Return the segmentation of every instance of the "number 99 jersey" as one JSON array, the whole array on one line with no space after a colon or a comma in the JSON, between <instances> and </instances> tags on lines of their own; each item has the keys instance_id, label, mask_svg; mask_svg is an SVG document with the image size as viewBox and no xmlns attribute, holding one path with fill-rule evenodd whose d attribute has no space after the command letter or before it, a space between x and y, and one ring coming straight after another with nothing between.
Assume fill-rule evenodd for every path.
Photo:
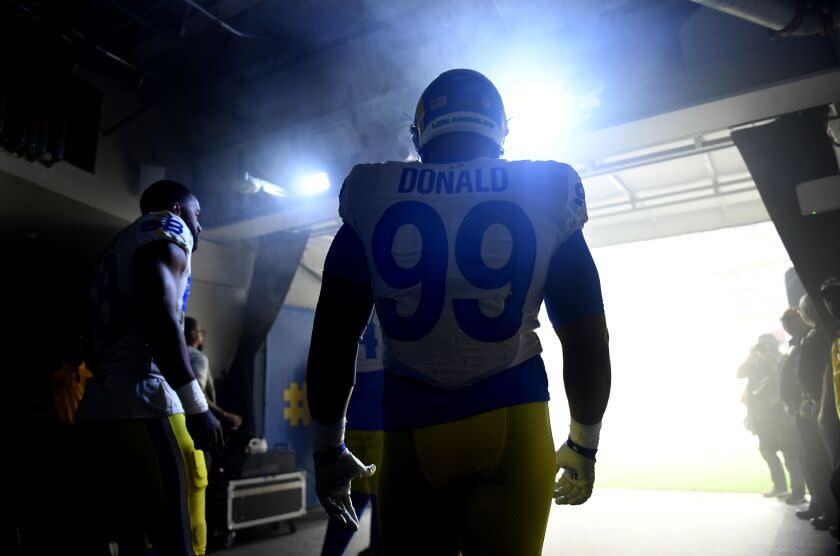
<instances>
[{"instance_id":1,"label":"number 99 jersey","mask_svg":"<svg viewBox=\"0 0 840 556\"><path fill-rule=\"evenodd\" d=\"M460 389L509 369L541 353L541 346L535 332L550 260L557 247L587 221L584 193L578 174L568 165L553 162L511 161L484 158L455 164L389 163L357 165L346 179L340 197L340 216L358 235L365 250L377 315L382 326L385 369L446 389Z\"/></svg>"}]
</instances>

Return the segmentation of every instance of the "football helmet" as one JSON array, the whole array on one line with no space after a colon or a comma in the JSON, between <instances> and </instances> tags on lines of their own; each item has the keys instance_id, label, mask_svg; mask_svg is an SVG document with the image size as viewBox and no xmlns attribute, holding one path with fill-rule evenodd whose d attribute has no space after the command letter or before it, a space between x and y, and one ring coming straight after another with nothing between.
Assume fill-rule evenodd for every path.
<instances>
[{"instance_id":1,"label":"football helmet","mask_svg":"<svg viewBox=\"0 0 840 556\"><path fill-rule=\"evenodd\" d=\"M422 94L417 104L414 121L410 129L414 146L422 160L424 150L430 141L442 135L458 132L474 133L487 138L499 148L499 157L503 151L503 144L508 132L508 123L501 97L497 89L489 79L477 71L466 69L454 69L445 72L432 81Z\"/></svg>"}]
</instances>

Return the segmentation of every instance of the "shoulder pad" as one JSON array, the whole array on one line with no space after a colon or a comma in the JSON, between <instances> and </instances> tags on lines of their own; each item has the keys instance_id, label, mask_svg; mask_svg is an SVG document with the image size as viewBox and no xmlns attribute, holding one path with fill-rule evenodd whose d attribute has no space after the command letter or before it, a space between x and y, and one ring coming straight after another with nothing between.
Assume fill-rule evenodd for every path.
<instances>
[{"instance_id":1,"label":"shoulder pad","mask_svg":"<svg viewBox=\"0 0 840 556\"><path fill-rule=\"evenodd\" d=\"M168 241L176 244L190 254L193 248L193 239L192 234L184 221L176 215L168 211L162 211L144 214L137 222L136 233L137 246L139 247L155 241Z\"/></svg>"},{"instance_id":2,"label":"shoulder pad","mask_svg":"<svg viewBox=\"0 0 840 556\"><path fill-rule=\"evenodd\" d=\"M576 170L570 165L563 163L555 163L564 174L566 179L566 183L569 189L568 194L572 203L583 209L585 211L586 204L585 197L585 191L580 177Z\"/></svg>"},{"instance_id":3,"label":"shoulder pad","mask_svg":"<svg viewBox=\"0 0 840 556\"><path fill-rule=\"evenodd\" d=\"M352 227L354 219L353 212L356 209L354 199L356 196L355 189L361 186L356 184L363 180L363 176L369 172L367 170L374 164L357 164L352 169L343 182L339 195L339 214L344 222Z\"/></svg>"},{"instance_id":4,"label":"shoulder pad","mask_svg":"<svg viewBox=\"0 0 840 556\"><path fill-rule=\"evenodd\" d=\"M582 228L588 219L586 206L585 191L580 177L576 170L570 165L554 161L528 161L529 171L551 197L557 201L559 205L555 205L555 210L559 210L568 217L568 225L563 233L564 238Z\"/></svg>"},{"instance_id":5,"label":"shoulder pad","mask_svg":"<svg viewBox=\"0 0 840 556\"><path fill-rule=\"evenodd\" d=\"M585 191L580 176L570 165L562 163L555 163L557 167L563 176L562 180L565 185L564 199L566 207L571 217L571 224L570 233L581 229L588 220L588 215L586 205Z\"/></svg>"}]
</instances>

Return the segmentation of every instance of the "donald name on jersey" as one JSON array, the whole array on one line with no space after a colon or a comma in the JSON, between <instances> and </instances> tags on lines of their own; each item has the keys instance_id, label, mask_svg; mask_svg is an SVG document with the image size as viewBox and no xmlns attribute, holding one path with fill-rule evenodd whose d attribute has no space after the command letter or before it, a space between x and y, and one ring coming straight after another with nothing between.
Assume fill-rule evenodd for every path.
<instances>
[{"instance_id":1,"label":"donald name on jersey","mask_svg":"<svg viewBox=\"0 0 840 556\"><path fill-rule=\"evenodd\" d=\"M506 168L476 168L471 170L463 168L457 170L457 176L455 169L437 170L426 168L422 169L407 167L402 170L398 187L398 193L410 193L415 191L421 194L447 194L504 192L508 187L508 173Z\"/></svg>"}]
</instances>

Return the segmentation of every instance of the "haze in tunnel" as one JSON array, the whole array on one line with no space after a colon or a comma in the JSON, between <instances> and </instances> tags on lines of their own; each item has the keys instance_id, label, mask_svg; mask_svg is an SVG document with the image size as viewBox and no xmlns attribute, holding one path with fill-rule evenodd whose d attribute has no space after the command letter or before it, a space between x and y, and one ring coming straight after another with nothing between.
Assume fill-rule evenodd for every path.
<instances>
[{"instance_id":1,"label":"haze in tunnel","mask_svg":"<svg viewBox=\"0 0 840 556\"><path fill-rule=\"evenodd\" d=\"M735 378L736 371L762 332L782 333L778 318L786 308L783 273L792 265L771 222L592 250L600 272L609 330L613 376L611 399L604 420L598 460L596 487L615 487L746 492L767 490L771 485L768 469L758 452L758 439L742 426L747 409L739 402L746 382ZM541 333L552 401L550 407L555 444L565 441L569 419L562 379L562 350L543 312Z\"/></svg>"}]
</instances>

